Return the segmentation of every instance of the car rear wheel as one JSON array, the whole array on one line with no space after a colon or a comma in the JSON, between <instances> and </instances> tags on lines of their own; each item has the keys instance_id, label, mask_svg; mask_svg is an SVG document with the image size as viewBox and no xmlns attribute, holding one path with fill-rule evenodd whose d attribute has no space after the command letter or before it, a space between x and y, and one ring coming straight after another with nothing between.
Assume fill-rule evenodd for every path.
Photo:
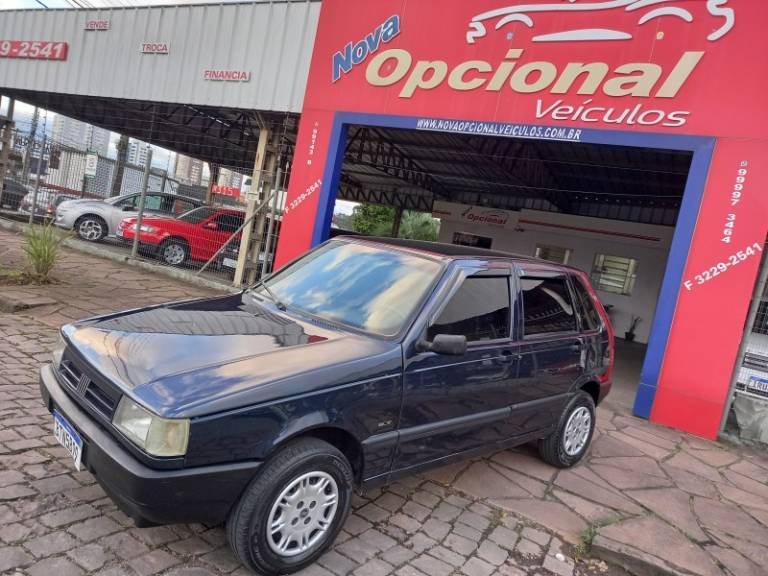
<instances>
[{"instance_id":1,"label":"car rear wheel","mask_svg":"<svg viewBox=\"0 0 768 576\"><path fill-rule=\"evenodd\" d=\"M79 238L91 242L97 242L102 240L107 235L108 229L106 222L98 216L87 215L78 219L75 225L75 230Z\"/></svg>"},{"instance_id":2,"label":"car rear wheel","mask_svg":"<svg viewBox=\"0 0 768 576\"><path fill-rule=\"evenodd\" d=\"M241 562L256 573L270 576L295 572L314 562L334 541L349 512L353 480L353 474L349 463L343 454L329 443L313 438L304 438L289 444L268 462L246 490L228 518L227 533L230 544L235 554Z\"/></svg>"},{"instance_id":3,"label":"car rear wheel","mask_svg":"<svg viewBox=\"0 0 768 576\"><path fill-rule=\"evenodd\" d=\"M174 266L179 266L185 263L189 256L189 250L188 246L184 241L178 240L168 240L162 244L159 250L160 259L167 264Z\"/></svg>"},{"instance_id":4,"label":"car rear wheel","mask_svg":"<svg viewBox=\"0 0 768 576\"><path fill-rule=\"evenodd\" d=\"M576 464L585 454L593 437L595 422L595 406L594 401L590 395L580 390L568 404L562 414L556 430L549 436L539 441L538 446L539 454L544 461L559 468L567 468Z\"/></svg>"}]
</instances>

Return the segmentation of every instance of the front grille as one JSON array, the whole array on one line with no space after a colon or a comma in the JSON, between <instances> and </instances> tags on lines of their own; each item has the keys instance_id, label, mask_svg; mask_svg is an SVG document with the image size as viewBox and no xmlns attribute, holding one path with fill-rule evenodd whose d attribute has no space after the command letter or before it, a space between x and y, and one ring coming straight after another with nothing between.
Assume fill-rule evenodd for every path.
<instances>
[{"instance_id":1,"label":"front grille","mask_svg":"<svg viewBox=\"0 0 768 576\"><path fill-rule=\"evenodd\" d=\"M89 372L84 370L72 357L68 350L61 361L58 372L61 380L66 386L70 394L79 402L85 404L107 419L111 420L119 400L120 395L95 379Z\"/></svg>"},{"instance_id":2,"label":"front grille","mask_svg":"<svg viewBox=\"0 0 768 576\"><path fill-rule=\"evenodd\" d=\"M758 354L747 352L744 357L743 364L744 366L761 370L768 372L768 357Z\"/></svg>"}]
</instances>

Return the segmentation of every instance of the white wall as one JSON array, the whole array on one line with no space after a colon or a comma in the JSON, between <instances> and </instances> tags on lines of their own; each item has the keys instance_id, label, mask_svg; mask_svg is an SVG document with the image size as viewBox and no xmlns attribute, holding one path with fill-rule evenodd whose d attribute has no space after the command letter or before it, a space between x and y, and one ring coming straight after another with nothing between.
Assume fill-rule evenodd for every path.
<instances>
[{"instance_id":1,"label":"white wall","mask_svg":"<svg viewBox=\"0 0 768 576\"><path fill-rule=\"evenodd\" d=\"M509 221L517 223L514 228L461 221L462 206L436 202L435 215L441 218L439 241L451 243L454 232L463 232L493 238L492 248L533 257L537 244L553 245L572 249L569 264L590 273L596 252L600 253L633 258L638 261L636 282L631 297L598 290L602 303L614 305L612 317L617 336L622 338L633 314L642 318L636 330L636 341L647 342L665 269L667 257L674 229L670 227L658 226L525 210L511 214Z\"/></svg>"}]
</instances>

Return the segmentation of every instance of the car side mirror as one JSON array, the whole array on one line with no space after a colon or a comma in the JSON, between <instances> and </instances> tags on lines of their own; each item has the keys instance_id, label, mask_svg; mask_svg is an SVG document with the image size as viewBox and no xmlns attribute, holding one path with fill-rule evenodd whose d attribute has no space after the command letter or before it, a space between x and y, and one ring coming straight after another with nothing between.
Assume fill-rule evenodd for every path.
<instances>
[{"instance_id":1,"label":"car side mirror","mask_svg":"<svg viewBox=\"0 0 768 576\"><path fill-rule=\"evenodd\" d=\"M205 228L211 230L218 230L218 224L214 222L210 222L204 225Z\"/></svg>"},{"instance_id":2,"label":"car side mirror","mask_svg":"<svg viewBox=\"0 0 768 576\"><path fill-rule=\"evenodd\" d=\"M417 348L420 351L430 351L438 354L453 355L459 356L465 354L467 349L467 340L465 335L459 335L439 334L434 336L431 342L423 340L418 343Z\"/></svg>"}]
</instances>

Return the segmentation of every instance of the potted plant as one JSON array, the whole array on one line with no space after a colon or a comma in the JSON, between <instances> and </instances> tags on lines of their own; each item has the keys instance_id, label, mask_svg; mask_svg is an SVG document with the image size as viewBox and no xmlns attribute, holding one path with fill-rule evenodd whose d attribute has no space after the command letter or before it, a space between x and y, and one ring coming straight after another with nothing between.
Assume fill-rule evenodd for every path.
<instances>
[{"instance_id":1,"label":"potted plant","mask_svg":"<svg viewBox=\"0 0 768 576\"><path fill-rule=\"evenodd\" d=\"M635 340L635 331L637 326L642 319L638 316L632 315L630 324L629 328L625 333L625 341L631 342Z\"/></svg>"}]
</instances>

